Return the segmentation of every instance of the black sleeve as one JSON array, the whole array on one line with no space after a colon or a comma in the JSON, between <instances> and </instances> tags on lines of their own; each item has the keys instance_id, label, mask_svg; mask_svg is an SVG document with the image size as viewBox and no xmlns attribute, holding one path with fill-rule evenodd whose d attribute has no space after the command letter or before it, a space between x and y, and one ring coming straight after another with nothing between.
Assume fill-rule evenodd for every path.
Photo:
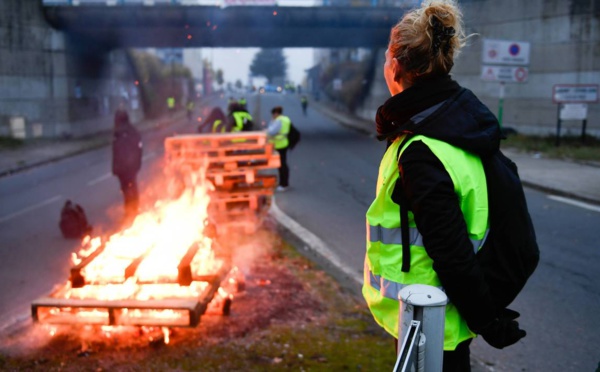
<instances>
[{"instance_id":1,"label":"black sleeve","mask_svg":"<svg viewBox=\"0 0 600 372\"><path fill-rule=\"evenodd\" d=\"M469 239L466 225L451 178L440 161L422 141L415 141L406 148L399 163L402 180L396 187L403 187L410 209L413 213L417 227L422 236L425 249L433 261L433 266L451 303L455 305L473 332L492 322L496 316L490 292L476 259L472 244Z\"/></svg>"}]
</instances>

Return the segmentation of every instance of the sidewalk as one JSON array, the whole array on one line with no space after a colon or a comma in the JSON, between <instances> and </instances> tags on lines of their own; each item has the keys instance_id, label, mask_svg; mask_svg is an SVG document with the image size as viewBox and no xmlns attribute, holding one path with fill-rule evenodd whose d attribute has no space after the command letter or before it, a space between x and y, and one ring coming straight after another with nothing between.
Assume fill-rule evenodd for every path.
<instances>
[{"instance_id":1,"label":"sidewalk","mask_svg":"<svg viewBox=\"0 0 600 372\"><path fill-rule=\"evenodd\" d=\"M596 164L545 158L539 154L531 154L508 148L503 147L502 151L517 164L522 182L525 186L553 194L600 206L600 162ZM344 125L375 137L375 126L374 122L359 118L320 103L312 101L311 106L326 115L334 118Z\"/></svg>"},{"instance_id":2,"label":"sidewalk","mask_svg":"<svg viewBox=\"0 0 600 372\"><path fill-rule=\"evenodd\" d=\"M68 139L45 139L35 140L22 146L12 149L0 149L0 177L2 177L38 166L59 160L88 151L110 145L112 138L112 131L107 131L80 138ZM183 118L185 111L176 112L173 117L162 117L157 119L143 120L133 125L142 133L159 129L171 125L173 121Z\"/></svg>"}]
</instances>

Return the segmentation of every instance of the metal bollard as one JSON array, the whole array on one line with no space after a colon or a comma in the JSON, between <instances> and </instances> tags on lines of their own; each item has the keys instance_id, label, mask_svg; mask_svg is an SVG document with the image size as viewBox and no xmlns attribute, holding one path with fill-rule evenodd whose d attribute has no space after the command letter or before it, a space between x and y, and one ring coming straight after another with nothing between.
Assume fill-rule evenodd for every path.
<instances>
[{"instance_id":1,"label":"metal bollard","mask_svg":"<svg viewBox=\"0 0 600 372\"><path fill-rule=\"evenodd\" d=\"M441 372L443 367L443 354L445 319L445 307L448 302L447 297L443 291L433 286L415 284L404 287L398 294L400 305L398 338L399 342L398 357L393 371L416 371Z\"/></svg>"}]
</instances>

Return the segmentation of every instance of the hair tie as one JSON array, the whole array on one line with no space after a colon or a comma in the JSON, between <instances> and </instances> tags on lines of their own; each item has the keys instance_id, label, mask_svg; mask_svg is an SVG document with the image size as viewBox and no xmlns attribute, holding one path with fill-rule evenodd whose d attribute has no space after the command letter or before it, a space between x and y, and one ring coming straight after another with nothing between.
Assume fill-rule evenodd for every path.
<instances>
[{"instance_id":1,"label":"hair tie","mask_svg":"<svg viewBox=\"0 0 600 372\"><path fill-rule=\"evenodd\" d=\"M450 48L450 40L455 34L455 29L452 27L444 27L443 25L437 17L433 17L431 22L433 30L432 53L435 57L439 51L442 44L444 44L443 51L444 55L448 53Z\"/></svg>"}]
</instances>

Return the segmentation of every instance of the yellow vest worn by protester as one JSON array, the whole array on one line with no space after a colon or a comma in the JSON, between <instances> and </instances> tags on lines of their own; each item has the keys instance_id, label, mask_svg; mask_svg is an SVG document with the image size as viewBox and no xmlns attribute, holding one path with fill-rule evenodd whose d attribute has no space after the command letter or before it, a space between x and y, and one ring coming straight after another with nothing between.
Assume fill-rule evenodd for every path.
<instances>
[{"instance_id":1,"label":"yellow vest worn by protester","mask_svg":"<svg viewBox=\"0 0 600 372\"><path fill-rule=\"evenodd\" d=\"M398 149L404 138L404 135L394 141L387 150L380 164L377 186L376 197L366 213L367 221L367 235L364 280L362 293L376 321L389 333L397 338L399 309L398 292L404 286L412 284L424 284L434 286L442 289L440 281L432 266L433 262L426 252L421 236L416 227L412 212L408 212L410 236L410 272L402 272L402 244L399 205L392 200L392 195L396 182L400 182L398 167ZM423 136L415 136L403 147L403 151L414 141L422 141L443 164L453 183L467 227L469 236L475 252L482 247L489 225L488 215L487 190L483 166L479 157L444 142ZM446 307L444 345L444 350L454 350L460 342L476 336L469 329L465 321L450 302Z\"/></svg>"},{"instance_id":2,"label":"yellow vest worn by protester","mask_svg":"<svg viewBox=\"0 0 600 372\"><path fill-rule=\"evenodd\" d=\"M288 135L290 131L291 124L291 120L288 116L281 115L276 118L281 122L281 127L279 132L269 141L275 144L274 145L275 149L282 149L287 148L289 143L288 139Z\"/></svg>"},{"instance_id":3,"label":"yellow vest worn by protester","mask_svg":"<svg viewBox=\"0 0 600 372\"><path fill-rule=\"evenodd\" d=\"M239 132L243 130L244 124L246 121L250 121L252 120L252 116L248 113L243 111L237 111L232 113L233 116L235 121L235 125L233 127L231 131L234 132Z\"/></svg>"},{"instance_id":4,"label":"yellow vest worn by protester","mask_svg":"<svg viewBox=\"0 0 600 372\"><path fill-rule=\"evenodd\" d=\"M218 119L214 121L212 127L212 133L224 133L225 131L225 124L221 122L223 121L219 119Z\"/></svg>"}]
</instances>

